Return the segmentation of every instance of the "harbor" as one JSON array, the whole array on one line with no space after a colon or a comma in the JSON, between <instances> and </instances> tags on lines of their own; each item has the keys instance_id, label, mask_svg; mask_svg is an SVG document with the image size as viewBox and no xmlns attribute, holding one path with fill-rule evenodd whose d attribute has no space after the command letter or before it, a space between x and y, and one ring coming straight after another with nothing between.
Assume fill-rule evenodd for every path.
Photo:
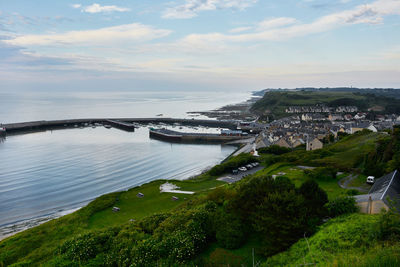
<instances>
[{"instance_id":1,"label":"harbor","mask_svg":"<svg viewBox=\"0 0 400 267\"><path fill-rule=\"evenodd\" d=\"M3 124L4 132L8 134L22 134L28 132L38 132L42 131L69 128L86 127L100 125L109 125L109 126L127 131L132 131L141 125L147 125L151 124L158 125L174 125L178 124L184 126L198 126L218 128L224 128L234 130L236 130L238 123L237 121L202 120L190 119L162 118L88 118L86 119L53 120L46 120L26 122Z\"/></svg>"}]
</instances>

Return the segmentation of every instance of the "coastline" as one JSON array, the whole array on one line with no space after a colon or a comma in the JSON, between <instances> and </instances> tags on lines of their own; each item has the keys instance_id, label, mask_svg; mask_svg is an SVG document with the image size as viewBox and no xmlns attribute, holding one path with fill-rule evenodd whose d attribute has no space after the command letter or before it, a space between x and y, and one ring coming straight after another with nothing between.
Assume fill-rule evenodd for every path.
<instances>
[{"instance_id":1,"label":"coastline","mask_svg":"<svg viewBox=\"0 0 400 267\"><path fill-rule=\"evenodd\" d=\"M92 202L95 198L80 203L84 203L84 205L77 208L67 208L63 210L43 216L30 218L28 219L7 224L0 226L0 242L3 240L16 234L50 221L65 216L65 215L73 213ZM183 181L194 181L200 176L207 172L207 171L215 165L204 168L199 174L190 177L186 177ZM193 122L197 123L199 121L205 122L207 124L209 120L196 120L192 118L193 119L179 119L185 122L192 124ZM225 158L216 164L221 163L225 161L240 149L240 145L236 144L237 148ZM218 109L222 109L225 107L232 107L238 105L244 105L241 103L237 104L230 104ZM171 120L170 118L155 118L161 121L166 121ZM138 186L134 187L120 191L113 191L106 194L117 192L127 191ZM219 118L213 118L217 120L211 120L213 125L213 123L220 123ZM30 133L32 131L24 131L18 132L17 130L16 134ZM162 181L158 179L148 183ZM63 128L65 123L62 123L61 128ZM103 196L105 195L101 195L96 198ZM58 120L56 123L60 124ZM249 99L245 102L248 103ZM147 184L145 183L139 186ZM76 124L75 120L73 123Z\"/></svg>"}]
</instances>

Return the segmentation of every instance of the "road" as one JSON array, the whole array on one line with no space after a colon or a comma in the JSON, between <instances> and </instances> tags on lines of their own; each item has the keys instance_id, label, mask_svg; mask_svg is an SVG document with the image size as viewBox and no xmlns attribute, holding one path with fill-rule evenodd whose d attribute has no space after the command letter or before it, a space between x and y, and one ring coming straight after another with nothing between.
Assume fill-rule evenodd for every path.
<instances>
[{"instance_id":1,"label":"road","mask_svg":"<svg viewBox=\"0 0 400 267\"><path fill-rule=\"evenodd\" d=\"M263 166L260 166L253 168L245 172L239 172L237 175L231 174L218 178L217 180L222 181L229 183L233 183L239 181L246 176L254 173L263 169L265 168Z\"/></svg>"}]
</instances>

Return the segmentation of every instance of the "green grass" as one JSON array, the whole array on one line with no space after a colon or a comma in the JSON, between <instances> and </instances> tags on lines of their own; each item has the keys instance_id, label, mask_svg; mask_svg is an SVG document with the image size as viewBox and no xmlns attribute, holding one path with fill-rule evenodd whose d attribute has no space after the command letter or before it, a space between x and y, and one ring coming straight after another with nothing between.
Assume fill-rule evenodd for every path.
<instances>
[{"instance_id":1,"label":"green grass","mask_svg":"<svg viewBox=\"0 0 400 267\"><path fill-rule=\"evenodd\" d=\"M169 181L181 187L182 190L199 192L193 195L170 193L160 193L159 186L167 180L159 180L133 188L127 191L119 192L104 195L93 201L83 208L73 213L22 232L8 238L0 242L0 267L5 262L30 262L41 263L45 262L51 258L56 248L66 240L89 231L126 224L128 224L130 219L137 220L156 213L167 212L192 199L203 192L217 186L226 184L217 180L213 177L203 174L197 179L182 181ZM114 205L120 208L120 212L111 212ZM144 194L143 198L137 198L138 191ZM175 201L170 198L176 196L180 199Z\"/></svg>"},{"instance_id":2,"label":"green grass","mask_svg":"<svg viewBox=\"0 0 400 267\"><path fill-rule=\"evenodd\" d=\"M120 225L126 223L131 219L137 220L156 213L168 211L176 207L185 201L192 199L194 195L190 195L171 193L160 193L159 186L165 182L160 180L134 188L126 192L121 193L114 205L121 209L119 212L113 212L111 208L105 209L97 213L90 217L88 228L91 229L95 229ZM143 193L144 197L140 198L136 196L139 192ZM176 201L171 199L173 195L176 196L180 199Z\"/></svg>"},{"instance_id":3,"label":"green grass","mask_svg":"<svg viewBox=\"0 0 400 267\"><path fill-rule=\"evenodd\" d=\"M251 236L245 244L241 247L237 249L223 249L216 243L212 243L198 258L209 259L212 254L216 251L221 250L228 252L229 255L232 255L240 261L240 267L243 263L246 266L252 266L253 258L253 248L254 250L254 259L255 263L263 263L266 259L259 254L255 248L260 247L260 243L259 239L255 236Z\"/></svg>"},{"instance_id":4,"label":"green grass","mask_svg":"<svg viewBox=\"0 0 400 267\"><path fill-rule=\"evenodd\" d=\"M267 260L263 266L298 266L305 263L315 266L397 266L400 262L400 247L398 241L391 243L378 241L376 237L379 215L353 214L339 217L324 224L316 234L307 239L303 238L296 243L288 250L272 257Z\"/></svg>"},{"instance_id":5,"label":"green grass","mask_svg":"<svg viewBox=\"0 0 400 267\"><path fill-rule=\"evenodd\" d=\"M303 170L299 168L295 165L288 163L277 163L272 165L257 173L256 175L276 175L281 172L286 173L282 176L285 176L292 180L296 187L299 187L303 182L307 180L307 176L305 175ZM341 195L345 194L347 190L342 188L338 184L339 178L331 180L317 180L319 186L327 192L329 199L333 199Z\"/></svg>"}]
</instances>

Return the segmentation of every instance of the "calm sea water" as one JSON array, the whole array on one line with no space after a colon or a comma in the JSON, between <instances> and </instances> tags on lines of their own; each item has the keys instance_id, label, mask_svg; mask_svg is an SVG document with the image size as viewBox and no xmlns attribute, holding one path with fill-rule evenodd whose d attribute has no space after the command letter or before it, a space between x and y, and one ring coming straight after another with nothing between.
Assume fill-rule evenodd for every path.
<instances>
[{"instance_id":1,"label":"calm sea water","mask_svg":"<svg viewBox=\"0 0 400 267\"><path fill-rule=\"evenodd\" d=\"M79 208L100 195L114 191L127 189L157 179L183 179L188 178L219 162L235 150L234 146L175 144L149 139L147 127L143 127L132 133L114 129L98 128L70 129L11 136L0 142L0 238L14 231L33 226L46 219L56 217L73 209ZM152 117L159 113L173 117L186 117L186 111L213 109L226 104L244 101L250 94L241 94L226 96L214 93L196 94L134 93L72 93L64 96L60 94L51 95L39 94L10 94L1 93L0 122L10 122L49 119L96 117Z\"/></svg>"},{"instance_id":2,"label":"calm sea water","mask_svg":"<svg viewBox=\"0 0 400 267\"><path fill-rule=\"evenodd\" d=\"M186 111L204 111L220 107L229 104L238 103L250 98L250 93L214 92L105 92L31 92L9 93L0 91L0 123L22 122L27 121L60 119L79 118L108 117L154 117L159 114L163 114L164 117L176 117L183 118L187 117Z\"/></svg>"}]
</instances>

